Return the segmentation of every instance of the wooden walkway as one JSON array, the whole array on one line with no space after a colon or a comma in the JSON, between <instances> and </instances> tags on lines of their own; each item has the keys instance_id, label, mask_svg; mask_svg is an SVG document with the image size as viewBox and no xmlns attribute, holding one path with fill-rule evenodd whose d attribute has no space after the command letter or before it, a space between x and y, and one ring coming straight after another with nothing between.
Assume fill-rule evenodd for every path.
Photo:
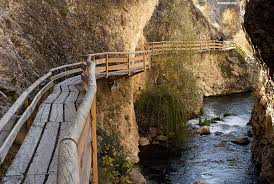
<instances>
[{"instance_id":1,"label":"wooden walkway","mask_svg":"<svg viewBox=\"0 0 274 184\"><path fill-rule=\"evenodd\" d=\"M188 50L193 51L222 51L236 48L229 43L225 42L213 41L200 42L195 41L193 42L154 42L146 44L149 50L145 51L131 52L110 52L87 55L85 62L66 65L52 69L44 76L39 79L28 88L17 100L0 121L0 163L3 162L9 150L20 130L27 124L27 134L18 152L1 183L8 184L47 184L56 183L61 184L65 183L72 184L89 183L91 179L90 173L93 172L93 183L98 184L97 161L96 124L96 79L104 78L108 78L112 76L129 77L149 69L151 64L151 55L156 55L172 51L183 51Z\"/></svg>"},{"instance_id":2,"label":"wooden walkway","mask_svg":"<svg viewBox=\"0 0 274 184\"><path fill-rule=\"evenodd\" d=\"M65 80L62 82L55 85L53 91L40 106L32 125L12 164L8 170L6 176L3 178L2 183L7 184L17 184L21 183L28 184L49 184L56 183L57 161L58 148L59 142L68 128L70 127L72 122L76 115L79 106L84 96L84 89L81 83L81 76L77 76Z\"/></svg>"}]
</instances>

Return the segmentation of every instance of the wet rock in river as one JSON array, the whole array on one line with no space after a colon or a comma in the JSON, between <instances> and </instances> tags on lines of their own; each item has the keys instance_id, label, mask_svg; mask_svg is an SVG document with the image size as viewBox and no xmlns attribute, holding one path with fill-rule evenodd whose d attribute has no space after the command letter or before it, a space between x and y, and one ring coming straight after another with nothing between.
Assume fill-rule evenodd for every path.
<instances>
[{"instance_id":1,"label":"wet rock in river","mask_svg":"<svg viewBox=\"0 0 274 184\"><path fill-rule=\"evenodd\" d=\"M139 140L139 145L142 146L146 146L150 144L150 142L148 138L144 137L140 137Z\"/></svg>"},{"instance_id":2,"label":"wet rock in river","mask_svg":"<svg viewBox=\"0 0 274 184\"><path fill-rule=\"evenodd\" d=\"M224 133L222 132L218 132L218 131L213 134L217 136L218 136Z\"/></svg>"},{"instance_id":3,"label":"wet rock in river","mask_svg":"<svg viewBox=\"0 0 274 184\"><path fill-rule=\"evenodd\" d=\"M138 184L147 184L146 179L144 177L138 170L134 169L133 169L130 174L129 176L131 181L133 182L131 183Z\"/></svg>"},{"instance_id":4,"label":"wet rock in river","mask_svg":"<svg viewBox=\"0 0 274 184\"><path fill-rule=\"evenodd\" d=\"M149 139L152 139L156 137L159 133L158 129L154 127L150 127L149 130L149 136L148 134Z\"/></svg>"},{"instance_id":5,"label":"wet rock in river","mask_svg":"<svg viewBox=\"0 0 274 184\"><path fill-rule=\"evenodd\" d=\"M210 134L210 130L209 127L205 126L203 126L199 128L195 131L201 135L206 135Z\"/></svg>"},{"instance_id":6,"label":"wet rock in river","mask_svg":"<svg viewBox=\"0 0 274 184\"><path fill-rule=\"evenodd\" d=\"M239 138L231 141L232 143L240 145L248 145L250 142L248 138L246 137L241 137L243 138Z\"/></svg>"},{"instance_id":7,"label":"wet rock in river","mask_svg":"<svg viewBox=\"0 0 274 184\"><path fill-rule=\"evenodd\" d=\"M198 180L194 182L192 183L194 184L208 184L208 183L202 180Z\"/></svg>"},{"instance_id":8,"label":"wet rock in river","mask_svg":"<svg viewBox=\"0 0 274 184\"><path fill-rule=\"evenodd\" d=\"M161 141L167 141L168 138L166 137L168 136L160 135L156 137L156 140Z\"/></svg>"}]
</instances>

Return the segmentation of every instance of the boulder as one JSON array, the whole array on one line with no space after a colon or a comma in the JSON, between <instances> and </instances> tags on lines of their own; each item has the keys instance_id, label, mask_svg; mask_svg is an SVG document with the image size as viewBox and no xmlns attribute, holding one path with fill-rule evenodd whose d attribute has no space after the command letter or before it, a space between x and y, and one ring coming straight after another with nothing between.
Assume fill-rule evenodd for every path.
<instances>
[{"instance_id":1,"label":"boulder","mask_svg":"<svg viewBox=\"0 0 274 184\"><path fill-rule=\"evenodd\" d=\"M167 136L161 135L160 135L156 137L156 140L161 141L167 141L168 140Z\"/></svg>"},{"instance_id":2,"label":"boulder","mask_svg":"<svg viewBox=\"0 0 274 184\"><path fill-rule=\"evenodd\" d=\"M248 145L250 142L248 138L246 137L241 137L243 138L238 138L234 140L231 141L232 143L240 145Z\"/></svg>"},{"instance_id":3,"label":"boulder","mask_svg":"<svg viewBox=\"0 0 274 184\"><path fill-rule=\"evenodd\" d=\"M158 135L158 129L154 127L149 127L149 137L154 138Z\"/></svg>"},{"instance_id":4,"label":"boulder","mask_svg":"<svg viewBox=\"0 0 274 184\"><path fill-rule=\"evenodd\" d=\"M140 137L139 140L139 145L142 146L146 146L150 144L150 142L148 138L144 137Z\"/></svg>"},{"instance_id":5,"label":"boulder","mask_svg":"<svg viewBox=\"0 0 274 184\"><path fill-rule=\"evenodd\" d=\"M214 133L214 135L219 136L224 133L222 132L217 131L217 132Z\"/></svg>"},{"instance_id":6,"label":"boulder","mask_svg":"<svg viewBox=\"0 0 274 184\"><path fill-rule=\"evenodd\" d=\"M192 183L194 184L208 184L208 183L202 180L198 180L194 182Z\"/></svg>"},{"instance_id":7,"label":"boulder","mask_svg":"<svg viewBox=\"0 0 274 184\"><path fill-rule=\"evenodd\" d=\"M129 175L129 177L133 184L147 184L146 180L142 174L136 169L133 169Z\"/></svg>"},{"instance_id":8,"label":"boulder","mask_svg":"<svg viewBox=\"0 0 274 184\"><path fill-rule=\"evenodd\" d=\"M203 126L199 128L195 131L201 135L206 135L210 134L210 130L209 127L205 126Z\"/></svg>"}]
</instances>

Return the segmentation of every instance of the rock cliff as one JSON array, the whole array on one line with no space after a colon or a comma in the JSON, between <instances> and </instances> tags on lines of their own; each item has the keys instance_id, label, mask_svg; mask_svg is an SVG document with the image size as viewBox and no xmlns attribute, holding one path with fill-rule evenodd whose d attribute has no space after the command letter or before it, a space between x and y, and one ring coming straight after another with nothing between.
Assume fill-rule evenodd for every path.
<instances>
[{"instance_id":1,"label":"rock cliff","mask_svg":"<svg viewBox=\"0 0 274 184\"><path fill-rule=\"evenodd\" d=\"M274 105L274 99L273 92L274 86L273 82L274 64L273 60L274 56L274 49L273 45L274 41L273 30L274 12L274 2L270 0L263 0L259 1L251 0L246 3L246 12L244 22L245 29L256 52L256 57L263 63L261 68L258 87L257 88L257 100L253 112L251 122L254 134L254 142L252 146L253 157L261 167L261 176L266 180L265 183L274 183L274 160L273 127L274 121L273 117L274 111L273 109Z\"/></svg>"}]
</instances>

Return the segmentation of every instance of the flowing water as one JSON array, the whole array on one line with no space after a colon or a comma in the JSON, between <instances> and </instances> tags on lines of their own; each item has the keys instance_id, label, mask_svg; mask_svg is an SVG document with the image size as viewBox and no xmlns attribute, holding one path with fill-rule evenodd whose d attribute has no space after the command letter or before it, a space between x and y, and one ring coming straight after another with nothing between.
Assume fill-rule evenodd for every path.
<instances>
[{"instance_id":1,"label":"flowing water","mask_svg":"<svg viewBox=\"0 0 274 184\"><path fill-rule=\"evenodd\" d=\"M252 163L251 156L250 145L245 146L233 144L231 140L238 138L242 136L246 136L249 128L247 124L250 118L253 105L253 99L250 93L243 94L233 95L221 97L214 97L206 98L204 102L204 114L202 118L210 118L223 115L229 112L229 116L224 117L223 120L210 125L211 134L203 136L195 135L191 136L180 152L180 154L176 156L167 152L161 148L157 150L151 146L141 150L140 156L141 160L141 170L143 173L152 184L156 183L175 184L190 184L197 180L203 180L210 184L258 184L259 182L254 164ZM197 120L190 121L193 123L197 122Z\"/></svg>"}]
</instances>

